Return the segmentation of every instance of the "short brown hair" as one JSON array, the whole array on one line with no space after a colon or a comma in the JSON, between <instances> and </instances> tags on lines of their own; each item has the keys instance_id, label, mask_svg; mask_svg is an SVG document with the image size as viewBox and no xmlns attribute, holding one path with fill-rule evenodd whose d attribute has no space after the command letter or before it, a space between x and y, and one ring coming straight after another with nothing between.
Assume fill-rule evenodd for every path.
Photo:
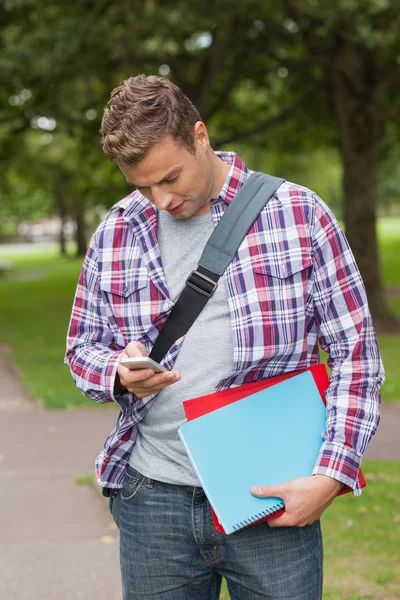
<instances>
[{"instance_id":1,"label":"short brown hair","mask_svg":"<svg viewBox=\"0 0 400 600\"><path fill-rule=\"evenodd\" d=\"M119 164L127 166L133 166L140 162L153 146L165 135L170 135L188 149L191 153L195 154L194 131L194 124L201 119L196 108L177 86L164 77L137 75L124 81L112 91L110 99L105 108L100 131L103 150L108 157Z\"/></svg>"}]
</instances>

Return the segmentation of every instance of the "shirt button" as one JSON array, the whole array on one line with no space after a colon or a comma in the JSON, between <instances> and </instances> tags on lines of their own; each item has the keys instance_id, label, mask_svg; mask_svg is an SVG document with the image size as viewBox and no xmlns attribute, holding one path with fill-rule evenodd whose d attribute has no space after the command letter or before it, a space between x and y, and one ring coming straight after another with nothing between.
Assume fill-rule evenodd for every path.
<instances>
[{"instance_id":1,"label":"shirt button","mask_svg":"<svg viewBox=\"0 0 400 600\"><path fill-rule=\"evenodd\" d=\"M125 286L123 290L123 291L125 294L128 293L129 288L127 287L129 286Z\"/></svg>"}]
</instances>

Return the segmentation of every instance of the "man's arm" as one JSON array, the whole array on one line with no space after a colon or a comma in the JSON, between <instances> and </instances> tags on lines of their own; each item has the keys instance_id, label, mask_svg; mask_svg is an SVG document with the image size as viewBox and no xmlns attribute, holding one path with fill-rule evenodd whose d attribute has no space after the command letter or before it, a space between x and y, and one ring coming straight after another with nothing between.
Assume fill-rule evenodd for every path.
<instances>
[{"instance_id":1,"label":"man's arm","mask_svg":"<svg viewBox=\"0 0 400 600\"><path fill-rule=\"evenodd\" d=\"M69 365L72 376L77 386L87 397L100 403L115 401L123 406L131 400L131 394L118 387L114 390L119 357L123 349L117 346L112 332L109 327L107 318L104 313L99 286L98 265L98 253L95 234L92 238L81 270L75 295L67 337L67 347L65 362Z\"/></svg>"},{"instance_id":2,"label":"man's arm","mask_svg":"<svg viewBox=\"0 0 400 600\"><path fill-rule=\"evenodd\" d=\"M316 195L313 238L314 260L314 314L319 332L319 340L323 349L329 353L328 363L332 370L332 375L327 393L327 420L325 436L313 473L314 477L297 479L281 486L266 486L251 489L254 494L261 497L274 496L284 498L286 509L285 515L269 522L271 526L304 525L318 519L344 483L352 488L355 495L362 493L357 483L361 460L367 446L375 433L379 421L380 403L380 389L384 381L384 371L368 306L365 289L353 255L344 234L329 208Z\"/></svg>"},{"instance_id":3,"label":"man's arm","mask_svg":"<svg viewBox=\"0 0 400 600\"><path fill-rule=\"evenodd\" d=\"M124 348L117 345L105 314L99 285L98 268L98 255L95 234L92 239L81 270L73 306L67 339L67 349L65 361L69 366L76 385L86 396L100 403L115 401L123 411L135 400L152 395L167 386L179 381L181 375L176 371L158 374L151 370L130 371L118 363L120 357L146 356L148 354L144 345L138 341L132 341Z\"/></svg>"},{"instance_id":4,"label":"man's arm","mask_svg":"<svg viewBox=\"0 0 400 600\"><path fill-rule=\"evenodd\" d=\"M332 370L332 374L326 396L327 404L327 422L325 439L313 473L332 477L352 488L355 495L359 495L362 491L356 483L362 457L377 428L380 412L380 392L385 376L363 282L352 252L345 236L332 213L320 198L316 197L315 213L314 244L315 269L314 286L314 313L319 332L319 340L322 348L329 353L328 364Z\"/></svg>"}]
</instances>

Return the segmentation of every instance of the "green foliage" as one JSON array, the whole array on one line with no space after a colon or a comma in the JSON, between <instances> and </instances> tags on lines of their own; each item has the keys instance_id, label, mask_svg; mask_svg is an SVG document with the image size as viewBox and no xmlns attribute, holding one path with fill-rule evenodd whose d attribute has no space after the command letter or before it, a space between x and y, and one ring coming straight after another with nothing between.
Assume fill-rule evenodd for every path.
<instances>
[{"instance_id":1,"label":"green foliage","mask_svg":"<svg viewBox=\"0 0 400 600\"><path fill-rule=\"evenodd\" d=\"M397 206L397 209L400 210L400 192L399 188L400 174L400 149L398 141L398 132L396 127L392 123L387 129L387 135L384 141L383 148L383 155L384 159L381 164L379 183L379 189L380 205L386 213L393 207Z\"/></svg>"},{"instance_id":2,"label":"green foliage","mask_svg":"<svg viewBox=\"0 0 400 600\"><path fill-rule=\"evenodd\" d=\"M50 215L53 209L53 200L51 195L47 189L43 186L39 187L35 187L15 170L11 169L7 171L0 185L0 236L9 236L16 235L18 225L24 221L34 221Z\"/></svg>"},{"instance_id":3,"label":"green foliage","mask_svg":"<svg viewBox=\"0 0 400 600\"><path fill-rule=\"evenodd\" d=\"M337 218L342 218L343 200L341 187L342 169L338 153L335 149L329 148L316 149L295 154L276 148L274 139L272 138L265 149L257 148L251 148L245 144L237 144L236 149L239 154L252 169L282 177L297 184L302 185L316 192L333 210Z\"/></svg>"},{"instance_id":4,"label":"green foliage","mask_svg":"<svg viewBox=\"0 0 400 600\"><path fill-rule=\"evenodd\" d=\"M316 190L338 212L343 200L351 214L350 202L360 203L361 193L350 195L348 188L341 192L341 160L345 174L353 170L352 182L361 180L353 175L359 166L343 159L344 137L339 111L338 94L338 81L350 102L356 98L362 117L348 121L352 124L368 122L372 127L360 127L356 136L360 150L371 144L371 131L382 132L374 138L377 149L381 141L386 165L382 164L380 189L386 207L398 201L398 175L396 146L400 132L396 118L400 97L398 69L400 18L396 0L343 0L333 3L299 0L262 2L258 0L200 2L166 3L159 0L141 0L134 10L128 10L125 2L49 2L45 0L9 0L0 5L0 154L3 173L16 173L21 180L26 178L31 192L20 200L29 204L28 197L43 185L58 213L67 212L81 224L83 209L100 204L108 207L128 192L121 174L102 156L98 135L103 109L113 88L130 75L139 73L168 75L193 100L208 126L215 148L239 144L250 157L249 166L262 165L267 172L276 172ZM11 213L15 204L3 193L2 198ZM368 228L367 219L359 225Z\"/></svg>"},{"instance_id":5,"label":"green foliage","mask_svg":"<svg viewBox=\"0 0 400 600\"><path fill-rule=\"evenodd\" d=\"M155 0L143 0L136 11L126 10L125 2L101 3L50 3L45 0L9 0L0 7L1 26L0 33L0 152L8 179L18 177L26 182L17 206L11 195L2 191L1 200L14 224L19 218L23 203L32 207L31 197L39 198L38 191L43 190L42 214L50 208L49 196L53 196L54 208L61 200L70 214L74 214L78 204L92 206L98 203L108 207L128 192L116 167L104 159L97 139L101 116L111 90L130 74L139 72L168 74L193 100L206 120L216 146L232 141L239 142L252 159L252 167L276 172L313 188L336 207L341 205L340 169L336 152L337 136L332 110L329 68L333 53L332 36L336 28L346 28L349 37L371 49L384 70L392 66L393 48L398 42L397 14L394 2L381 0L345 0L332 4L299 1L264 3L254 0L234 4L219 0L205 7L193 0L172 6ZM382 194L386 203L397 200L396 187L398 176L391 166L382 170ZM397 97L398 87L394 83L388 88L387 105ZM390 148L396 145L399 129L391 125ZM33 207L30 217L34 218L38 211ZM310 172L317 158L318 168ZM62 199L56 195L62 186Z\"/></svg>"}]
</instances>

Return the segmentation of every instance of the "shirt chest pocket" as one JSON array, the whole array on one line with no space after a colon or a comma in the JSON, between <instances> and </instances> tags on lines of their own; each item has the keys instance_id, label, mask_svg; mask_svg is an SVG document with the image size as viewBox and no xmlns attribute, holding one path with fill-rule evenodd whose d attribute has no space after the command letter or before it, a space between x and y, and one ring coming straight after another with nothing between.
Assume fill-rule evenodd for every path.
<instances>
[{"instance_id":1,"label":"shirt chest pocket","mask_svg":"<svg viewBox=\"0 0 400 600\"><path fill-rule=\"evenodd\" d=\"M264 260L256 260L253 267L255 290L258 304L262 314L262 319L285 329L289 325L299 321L304 321L305 315L310 308L313 260L310 252L293 261L283 260L272 263Z\"/></svg>"},{"instance_id":2,"label":"shirt chest pocket","mask_svg":"<svg viewBox=\"0 0 400 600\"><path fill-rule=\"evenodd\" d=\"M103 273L100 279L100 285L105 311L111 328L116 336L118 344L122 345L134 340L139 340L147 331L151 325L151 308L148 272L146 268L141 267L127 270L114 271L110 273Z\"/></svg>"}]
</instances>

